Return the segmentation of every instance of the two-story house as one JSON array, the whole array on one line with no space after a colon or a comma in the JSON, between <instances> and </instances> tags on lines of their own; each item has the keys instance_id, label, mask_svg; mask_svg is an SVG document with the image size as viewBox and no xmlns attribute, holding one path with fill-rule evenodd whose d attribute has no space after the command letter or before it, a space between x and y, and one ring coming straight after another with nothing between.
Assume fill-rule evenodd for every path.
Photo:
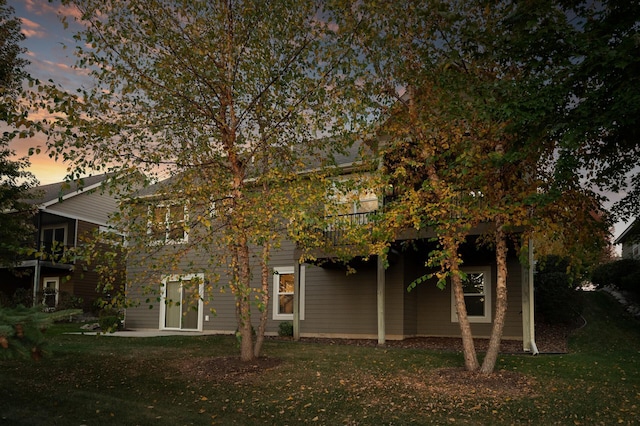
<instances>
[{"instance_id":1,"label":"two-story house","mask_svg":"<svg viewBox=\"0 0 640 426\"><path fill-rule=\"evenodd\" d=\"M377 339L380 344L387 340L426 336L458 337L460 333L451 285L442 290L432 281L425 282L408 292L409 285L427 272L425 264L433 245L428 231L404 231L391 245L386 268L377 256L355 256L348 265L335 260L328 248L311 263L300 263L300 247L288 240L272 253L269 264L272 275L269 292L267 335L276 335L282 321L293 322L298 336L309 337ZM149 264L132 258L126 269L130 278L128 294L142 302L139 306L127 309L124 324L130 329L180 330L212 333L233 334L237 327L234 297L228 291L219 293L208 276L221 271L210 271L204 254L194 250L177 266L155 269L156 274L143 274ZM476 229L463 247L464 269L468 276L465 286L465 298L475 337L489 337L492 327L496 279L496 264L494 251L477 247L474 238L482 233L482 229ZM504 339L523 340L523 351L534 348L532 271L519 262L514 250L510 250L508 264L509 305L504 330ZM174 243L174 251L190 245L189 226L179 226L202 213L189 211L188 202L165 202L161 196L148 211L149 235L158 234ZM340 223L368 226L385 195L363 190L356 201L351 200L334 225L319 230L331 244L338 245L341 239ZM355 146L349 153L336 159L344 171L344 180L355 171L354 165L359 162L359 149ZM162 184L146 189L140 196L153 200L154 191L161 192ZM201 295L214 291L213 297L190 298L194 291ZM256 289L260 286L259 275L257 271L254 278ZM218 275L221 283L227 278L223 275Z\"/></svg>"},{"instance_id":2,"label":"two-story house","mask_svg":"<svg viewBox=\"0 0 640 426\"><path fill-rule=\"evenodd\" d=\"M95 230L109 231L109 216L118 209L118 199L101 188L103 184L108 178L107 174L88 177L76 182L62 182L45 185L34 188L33 192L37 198L26 201L38 207L33 219L33 223L35 230L32 247L34 254L26 255L13 266L0 269L0 290L9 298L13 297L17 291L35 305L43 304L46 309L54 309L67 298L74 297L84 310L91 310L97 297L105 297L97 291L99 275L91 268L87 268L84 262L73 255L73 249L81 245L84 237L91 237Z\"/></svg>"}]
</instances>

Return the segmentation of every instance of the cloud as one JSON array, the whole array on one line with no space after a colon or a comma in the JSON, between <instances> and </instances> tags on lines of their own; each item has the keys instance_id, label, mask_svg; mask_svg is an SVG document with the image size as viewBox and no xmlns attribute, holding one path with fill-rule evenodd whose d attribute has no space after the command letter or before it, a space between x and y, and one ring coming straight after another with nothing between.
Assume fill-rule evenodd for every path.
<instances>
[{"instance_id":1,"label":"cloud","mask_svg":"<svg viewBox=\"0 0 640 426\"><path fill-rule=\"evenodd\" d=\"M58 15L76 18L80 18L81 13L74 5L63 5L56 2L55 4L41 0L24 0L24 5L27 11L36 15L43 16L56 16Z\"/></svg>"},{"instance_id":2,"label":"cloud","mask_svg":"<svg viewBox=\"0 0 640 426\"><path fill-rule=\"evenodd\" d=\"M24 35L29 38L47 38L47 32L42 28L40 24L37 23L26 18L22 17L21 20L21 30Z\"/></svg>"}]
</instances>

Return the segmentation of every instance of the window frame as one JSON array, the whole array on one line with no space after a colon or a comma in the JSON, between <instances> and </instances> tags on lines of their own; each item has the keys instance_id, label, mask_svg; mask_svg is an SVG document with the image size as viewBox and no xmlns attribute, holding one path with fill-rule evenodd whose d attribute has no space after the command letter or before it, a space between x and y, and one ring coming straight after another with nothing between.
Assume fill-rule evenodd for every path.
<instances>
[{"instance_id":1,"label":"window frame","mask_svg":"<svg viewBox=\"0 0 640 426\"><path fill-rule=\"evenodd\" d=\"M68 224L64 223L62 224L43 225L41 228L40 239L40 243L44 248L45 242L45 231L52 230L53 232L52 237L55 238L55 230L59 229L63 229L63 236L62 247L57 247L58 250L63 251L66 249L69 235ZM53 242L57 240L52 239L51 244L52 245L51 249L53 249Z\"/></svg>"},{"instance_id":2,"label":"window frame","mask_svg":"<svg viewBox=\"0 0 640 426\"><path fill-rule=\"evenodd\" d=\"M492 270L490 266L475 266L473 267L466 267L460 268L466 275L484 273L483 293L465 293L465 297L470 296L484 296L484 315L480 316L474 315L468 315L469 323L492 323L492 288L493 284L492 277ZM455 295L453 289L453 285L450 285L451 289L451 322L457 323L459 322L456 308Z\"/></svg>"},{"instance_id":3,"label":"window frame","mask_svg":"<svg viewBox=\"0 0 640 426\"><path fill-rule=\"evenodd\" d=\"M148 212L147 234L153 239L152 244L183 244L187 243L189 238L188 225L189 216L188 211L188 203L170 202L162 202L149 205ZM176 222L174 223L182 224L183 231L182 238L176 239L171 238L172 229L171 225L175 222L172 222L171 207L182 206L183 210L182 220ZM154 225L156 209L165 209L164 220L164 239L155 238L153 229Z\"/></svg>"},{"instance_id":4,"label":"window frame","mask_svg":"<svg viewBox=\"0 0 640 426\"><path fill-rule=\"evenodd\" d=\"M272 320L285 321L293 321L293 313L289 314L284 314L279 312L279 304L280 294L279 290L280 278L281 275L292 274L294 278L294 293L290 293L295 296L295 266L277 266L273 268L272 315ZM300 320L304 320L305 306L304 300L305 298L305 266L300 264Z\"/></svg>"}]
</instances>

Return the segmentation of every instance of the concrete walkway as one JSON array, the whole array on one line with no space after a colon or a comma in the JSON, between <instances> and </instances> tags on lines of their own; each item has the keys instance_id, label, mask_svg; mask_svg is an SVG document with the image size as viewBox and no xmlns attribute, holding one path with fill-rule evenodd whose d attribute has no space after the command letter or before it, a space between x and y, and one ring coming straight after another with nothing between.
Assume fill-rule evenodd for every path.
<instances>
[{"instance_id":1,"label":"concrete walkway","mask_svg":"<svg viewBox=\"0 0 640 426\"><path fill-rule=\"evenodd\" d=\"M151 329L139 329L135 330L129 330L117 331L113 333L105 333L98 331L91 331L91 330L67 333L65 334L84 335L92 335L94 336L99 334L104 336L119 337L151 337L174 336L196 336L215 335L220 333L205 331L200 332L196 331L174 331Z\"/></svg>"}]
</instances>

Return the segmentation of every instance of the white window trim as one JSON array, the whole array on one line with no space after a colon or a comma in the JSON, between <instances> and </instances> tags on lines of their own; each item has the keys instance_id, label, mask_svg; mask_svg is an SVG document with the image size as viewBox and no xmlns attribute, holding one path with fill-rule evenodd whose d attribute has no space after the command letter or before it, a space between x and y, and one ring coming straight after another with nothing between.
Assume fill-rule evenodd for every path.
<instances>
[{"instance_id":1,"label":"white window trim","mask_svg":"<svg viewBox=\"0 0 640 426\"><path fill-rule=\"evenodd\" d=\"M171 327L165 327L167 284L168 282L185 281L190 281L197 278L200 282L198 292L199 290L200 299L198 303L198 320L197 331L202 331L203 327L203 312L204 304L203 300L204 288L204 273L196 273L198 274L174 275L170 275L163 277L162 282L160 308L159 329L164 330L187 331L193 331L193 329L186 329Z\"/></svg>"},{"instance_id":2,"label":"white window trim","mask_svg":"<svg viewBox=\"0 0 640 426\"><path fill-rule=\"evenodd\" d=\"M147 233L152 236L152 228L154 224L153 222L155 218L154 211L157 208L166 208L164 224L165 226L165 238L162 240L156 240L151 243L153 244L184 244L188 242L189 233L186 227L189 219L187 203L182 204L184 214L182 223L186 226L183 230L183 238L179 239L170 239L170 208L173 206L180 206L181 204L177 202L168 202L164 203L160 203L156 205L149 205L148 216Z\"/></svg>"},{"instance_id":3,"label":"white window trim","mask_svg":"<svg viewBox=\"0 0 640 426\"><path fill-rule=\"evenodd\" d=\"M274 267L273 270L272 315L272 320L284 320L293 321L293 314L279 314L279 278L280 274L294 274L294 280L296 279L295 274L295 269L293 266L282 267ZM305 296L305 265L300 265L300 302L299 306L300 312L300 320L304 320L305 312L305 302L304 304Z\"/></svg>"},{"instance_id":4,"label":"white window trim","mask_svg":"<svg viewBox=\"0 0 640 426\"><path fill-rule=\"evenodd\" d=\"M53 230L62 228L63 230L63 241L62 243L65 248L67 245L68 236L69 232L68 229L68 224L64 223L66 224L44 225L41 228L41 233L40 237L41 243L44 243L44 234L45 230Z\"/></svg>"},{"instance_id":5,"label":"white window trim","mask_svg":"<svg viewBox=\"0 0 640 426\"><path fill-rule=\"evenodd\" d=\"M468 318L470 323L492 323L492 284L491 266L479 266L477 267L467 267L461 268L461 271L467 274L474 273L483 273L485 278L484 294L485 298L485 315L481 316L473 316L469 315ZM456 308L455 297L452 284L451 287L451 322L459 322Z\"/></svg>"}]
</instances>

